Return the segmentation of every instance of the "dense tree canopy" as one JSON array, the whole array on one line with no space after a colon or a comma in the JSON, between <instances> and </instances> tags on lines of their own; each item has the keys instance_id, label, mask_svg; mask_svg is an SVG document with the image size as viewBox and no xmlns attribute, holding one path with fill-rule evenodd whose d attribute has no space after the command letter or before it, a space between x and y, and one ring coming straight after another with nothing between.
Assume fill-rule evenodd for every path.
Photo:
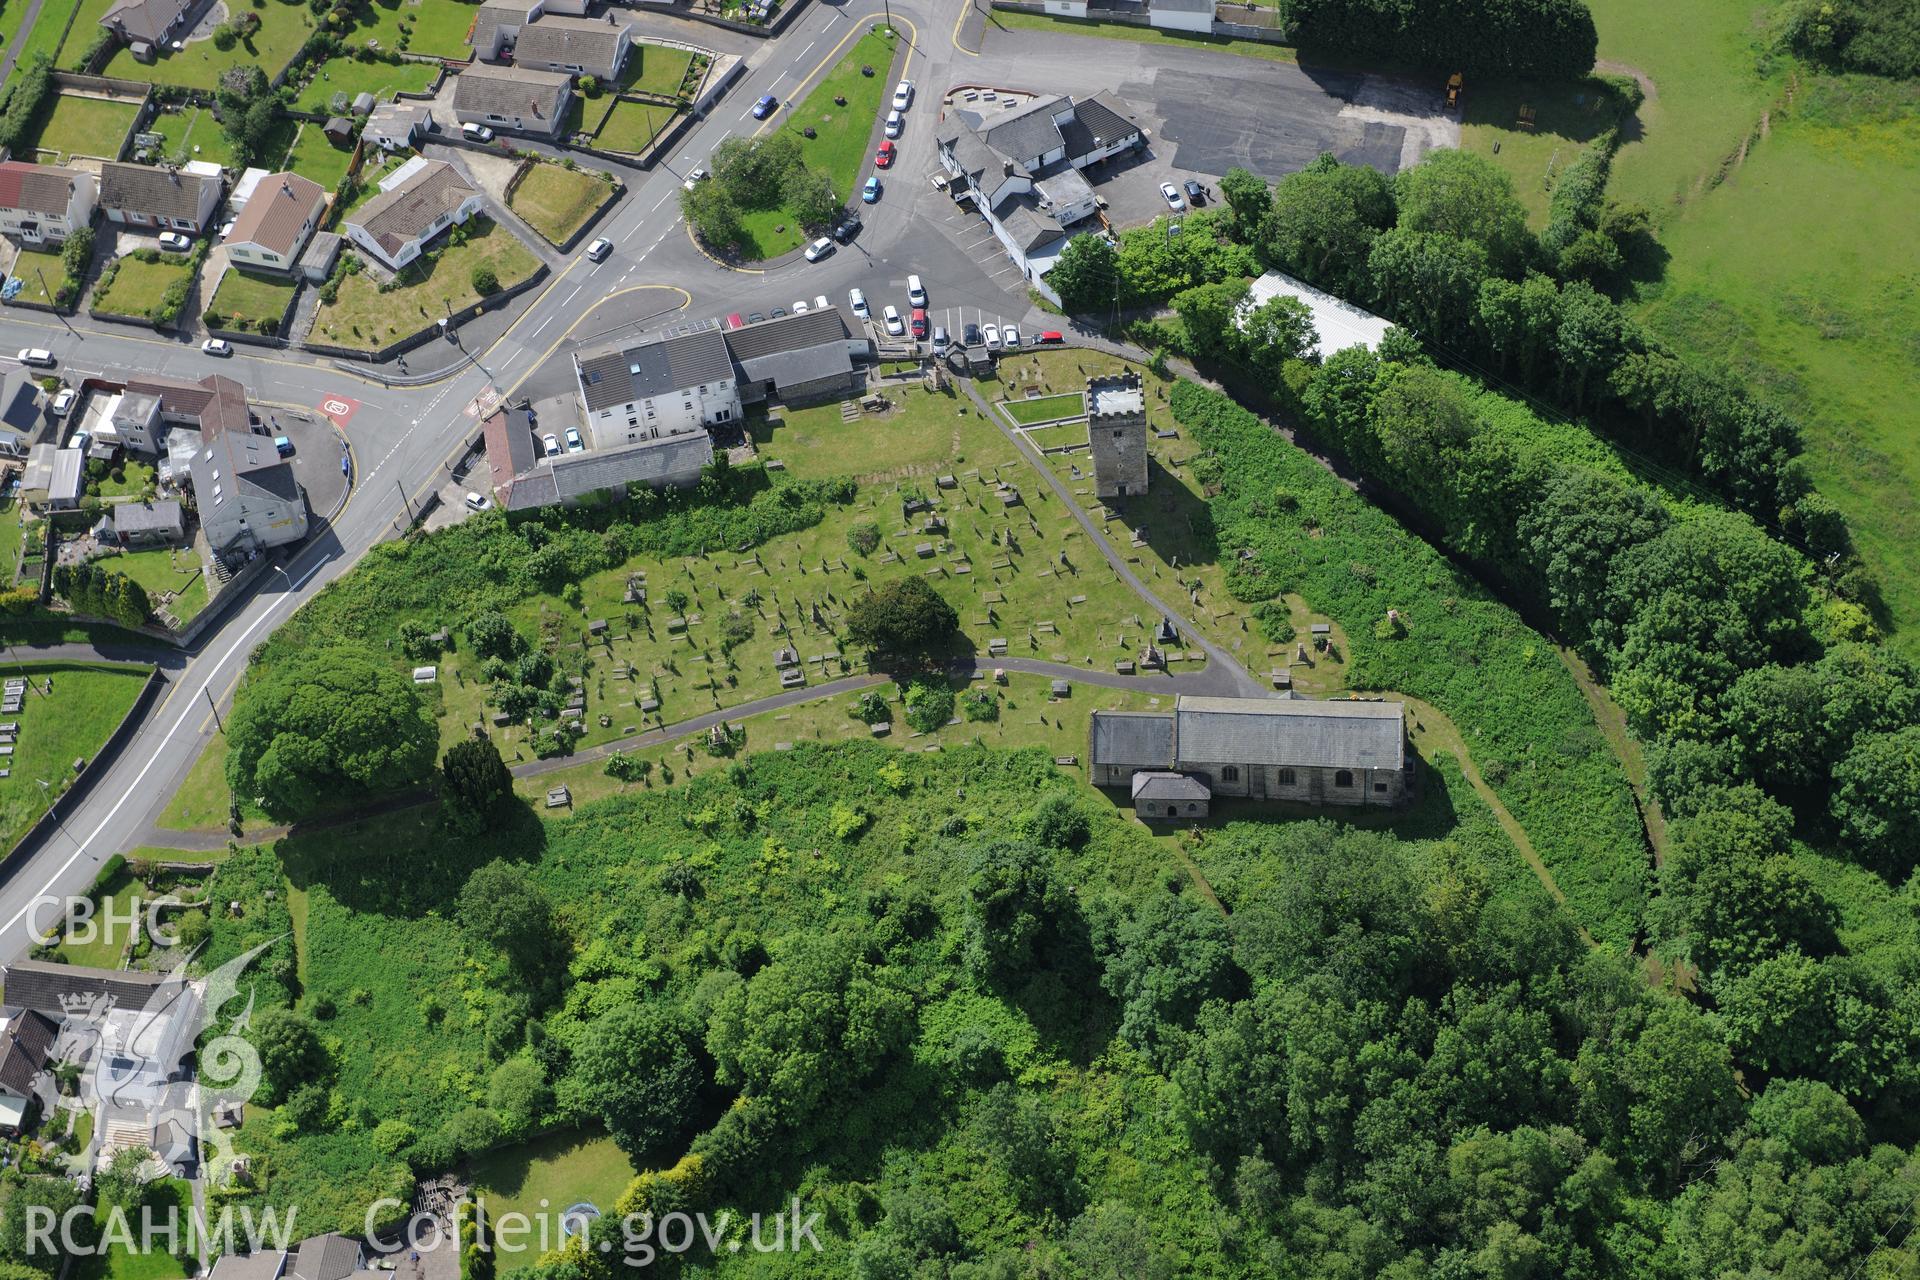
<instances>
[{"instance_id":1,"label":"dense tree canopy","mask_svg":"<svg viewBox=\"0 0 1920 1280\"><path fill-rule=\"evenodd\" d=\"M893 579L855 599L847 610L846 628L849 641L869 651L880 662L911 668L928 665L948 653L959 624L958 616L952 605L919 576Z\"/></svg>"}]
</instances>

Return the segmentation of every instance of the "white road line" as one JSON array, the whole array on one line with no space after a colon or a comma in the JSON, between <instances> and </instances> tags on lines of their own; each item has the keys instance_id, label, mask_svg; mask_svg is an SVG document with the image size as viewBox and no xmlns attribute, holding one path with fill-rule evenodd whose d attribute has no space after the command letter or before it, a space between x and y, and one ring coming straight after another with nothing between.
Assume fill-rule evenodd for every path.
<instances>
[{"instance_id":1,"label":"white road line","mask_svg":"<svg viewBox=\"0 0 1920 1280\"><path fill-rule=\"evenodd\" d=\"M672 189L668 189L655 204L649 212L657 211L673 193Z\"/></svg>"},{"instance_id":2,"label":"white road line","mask_svg":"<svg viewBox=\"0 0 1920 1280\"><path fill-rule=\"evenodd\" d=\"M555 317L551 315L546 319L531 333L530 338L537 338L540 333L550 324Z\"/></svg>"},{"instance_id":3,"label":"white road line","mask_svg":"<svg viewBox=\"0 0 1920 1280\"><path fill-rule=\"evenodd\" d=\"M571 304L572 300L580 292L581 286L576 285L575 289L561 302L560 306L564 308Z\"/></svg>"}]
</instances>

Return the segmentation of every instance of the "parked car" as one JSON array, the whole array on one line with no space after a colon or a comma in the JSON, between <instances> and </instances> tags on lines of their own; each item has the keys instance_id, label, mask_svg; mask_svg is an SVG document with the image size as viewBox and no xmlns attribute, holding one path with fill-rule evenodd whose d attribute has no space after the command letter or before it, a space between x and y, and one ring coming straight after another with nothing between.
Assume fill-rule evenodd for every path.
<instances>
[{"instance_id":1,"label":"parked car","mask_svg":"<svg viewBox=\"0 0 1920 1280\"><path fill-rule=\"evenodd\" d=\"M38 348L28 348L19 350L16 359L23 365L39 367L53 367L56 362L55 358L49 350Z\"/></svg>"},{"instance_id":2,"label":"parked car","mask_svg":"<svg viewBox=\"0 0 1920 1280\"><path fill-rule=\"evenodd\" d=\"M931 344L933 353L936 357L945 356L949 346L949 336L944 327L935 327L932 332Z\"/></svg>"},{"instance_id":3,"label":"parked car","mask_svg":"<svg viewBox=\"0 0 1920 1280\"><path fill-rule=\"evenodd\" d=\"M784 308L776 307L771 310L770 315L770 319L778 319L786 317L787 312Z\"/></svg>"},{"instance_id":4,"label":"parked car","mask_svg":"<svg viewBox=\"0 0 1920 1280\"><path fill-rule=\"evenodd\" d=\"M880 197L881 191L881 183L877 176L870 176L866 181L862 190L862 198L864 203L871 204L876 203Z\"/></svg>"},{"instance_id":5,"label":"parked car","mask_svg":"<svg viewBox=\"0 0 1920 1280\"><path fill-rule=\"evenodd\" d=\"M202 342L202 349L204 353L213 356L227 357L233 355L233 347L227 340L216 338L208 338Z\"/></svg>"},{"instance_id":6,"label":"parked car","mask_svg":"<svg viewBox=\"0 0 1920 1280\"><path fill-rule=\"evenodd\" d=\"M173 231L160 233L158 240L159 245L162 250L174 252L186 252L190 249L192 242L189 237L181 233Z\"/></svg>"},{"instance_id":7,"label":"parked car","mask_svg":"<svg viewBox=\"0 0 1920 1280\"><path fill-rule=\"evenodd\" d=\"M70 414L77 400L77 393L71 388L63 387L55 397L50 406L50 412L57 419L63 419Z\"/></svg>"},{"instance_id":8,"label":"parked car","mask_svg":"<svg viewBox=\"0 0 1920 1280\"><path fill-rule=\"evenodd\" d=\"M880 168L887 168L891 166L896 152L896 148L893 140L883 140L878 147L875 157L875 165Z\"/></svg>"},{"instance_id":9,"label":"parked car","mask_svg":"<svg viewBox=\"0 0 1920 1280\"><path fill-rule=\"evenodd\" d=\"M589 260L596 263L604 261L610 254L613 248L613 242L605 237L600 237L591 243L586 250L586 255Z\"/></svg>"},{"instance_id":10,"label":"parked car","mask_svg":"<svg viewBox=\"0 0 1920 1280\"><path fill-rule=\"evenodd\" d=\"M917 339L925 339L928 335L928 317L924 308L916 307L911 312L911 326L912 335Z\"/></svg>"},{"instance_id":11,"label":"parked car","mask_svg":"<svg viewBox=\"0 0 1920 1280\"><path fill-rule=\"evenodd\" d=\"M860 231L862 224L861 219L857 213L847 212L842 214L831 233L834 239L841 243L850 243Z\"/></svg>"},{"instance_id":12,"label":"parked car","mask_svg":"<svg viewBox=\"0 0 1920 1280\"><path fill-rule=\"evenodd\" d=\"M897 308L889 304L884 308L883 317L885 328L890 335L899 336L904 335L905 327Z\"/></svg>"},{"instance_id":13,"label":"parked car","mask_svg":"<svg viewBox=\"0 0 1920 1280\"><path fill-rule=\"evenodd\" d=\"M465 138L471 141L484 143L494 140L494 133L489 127L473 122L462 125L462 133Z\"/></svg>"},{"instance_id":14,"label":"parked car","mask_svg":"<svg viewBox=\"0 0 1920 1280\"><path fill-rule=\"evenodd\" d=\"M465 495L465 505L471 510L476 512L484 510L488 505L488 499L476 491L468 491Z\"/></svg>"},{"instance_id":15,"label":"parked car","mask_svg":"<svg viewBox=\"0 0 1920 1280\"><path fill-rule=\"evenodd\" d=\"M821 237L810 243L806 249L804 256L806 261L810 263L818 261L832 253L834 249L834 243L828 237Z\"/></svg>"},{"instance_id":16,"label":"parked car","mask_svg":"<svg viewBox=\"0 0 1920 1280\"><path fill-rule=\"evenodd\" d=\"M910 304L915 307L925 307L928 301L927 294L922 284L921 279L917 274L910 274L907 279L909 300Z\"/></svg>"},{"instance_id":17,"label":"parked car","mask_svg":"<svg viewBox=\"0 0 1920 1280\"><path fill-rule=\"evenodd\" d=\"M775 95L767 94L757 100L752 110L753 119L764 119L775 110L778 104Z\"/></svg>"},{"instance_id":18,"label":"parked car","mask_svg":"<svg viewBox=\"0 0 1920 1280\"><path fill-rule=\"evenodd\" d=\"M1184 192L1189 202L1196 208L1205 202L1205 190L1197 181L1190 179L1184 182Z\"/></svg>"},{"instance_id":19,"label":"parked car","mask_svg":"<svg viewBox=\"0 0 1920 1280\"><path fill-rule=\"evenodd\" d=\"M1059 331L1043 331L1036 336L1035 343L1039 345L1048 345L1059 344L1064 341L1064 334Z\"/></svg>"},{"instance_id":20,"label":"parked car","mask_svg":"<svg viewBox=\"0 0 1920 1280\"><path fill-rule=\"evenodd\" d=\"M1186 203L1178 188L1169 182L1163 182L1159 188L1161 194L1170 209L1177 212L1186 209Z\"/></svg>"},{"instance_id":21,"label":"parked car","mask_svg":"<svg viewBox=\"0 0 1920 1280\"><path fill-rule=\"evenodd\" d=\"M978 324L969 322L963 325L963 344L969 346L981 345L983 341L983 334Z\"/></svg>"},{"instance_id":22,"label":"parked car","mask_svg":"<svg viewBox=\"0 0 1920 1280\"><path fill-rule=\"evenodd\" d=\"M1020 348L1022 341L1021 335L1016 325L1008 324L1003 327L1002 337L1005 347L1009 349Z\"/></svg>"},{"instance_id":23,"label":"parked car","mask_svg":"<svg viewBox=\"0 0 1920 1280\"><path fill-rule=\"evenodd\" d=\"M984 344L989 349L998 349L1000 345L1000 333L997 325L989 323L984 328Z\"/></svg>"},{"instance_id":24,"label":"parked car","mask_svg":"<svg viewBox=\"0 0 1920 1280\"><path fill-rule=\"evenodd\" d=\"M792 314L797 315L808 313L809 307L806 301L803 299L795 302L792 306Z\"/></svg>"},{"instance_id":25,"label":"parked car","mask_svg":"<svg viewBox=\"0 0 1920 1280\"><path fill-rule=\"evenodd\" d=\"M221 225L217 233L219 239L224 240L232 235L236 223L234 219L229 219Z\"/></svg>"},{"instance_id":26,"label":"parked car","mask_svg":"<svg viewBox=\"0 0 1920 1280\"><path fill-rule=\"evenodd\" d=\"M559 456L562 451L558 437L552 433L545 433L542 439L545 456L550 457Z\"/></svg>"},{"instance_id":27,"label":"parked car","mask_svg":"<svg viewBox=\"0 0 1920 1280\"><path fill-rule=\"evenodd\" d=\"M577 428L570 427L565 430L565 441L567 452L572 453L583 452L585 447L580 433Z\"/></svg>"},{"instance_id":28,"label":"parked car","mask_svg":"<svg viewBox=\"0 0 1920 1280\"><path fill-rule=\"evenodd\" d=\"M914 86L912 81L904 79L897 84L892 97L891 106L894 111L904 111L910 106L914 91Z\"/></svg>"},{"instance_id":29,"label":"parked car","mask_svg":"<svg viewBox=\"0 0 1920 1280\"><path fill-rule=\"evenodd\" d=\"M811 309L815 311L825 311L830 305L826 295L817 295L814 299L811 305Z\"/></svg>"},{"instance_id":30,"label":"parked car","mask_svg":"<svg viewBox=\"0 0 1920 1280\"><path fill-rule=\"evenodd\" d=\"M904 121L900 110L891 110L886 118L884 129L884 137L891 139L898 138L902 132Z\"/></svg>"},{"instance_id":31,"label":"parked car","mask_svg":"<svg viewBox=\"0 0 1920 1280\"><path fill-rule=\"evenodd\" d=\"M856 287L849 290L849 303L851 311L858 317L864 319L870 318L869 308L863 291Z\"/></svg>"},{"instance_id":32,"label":"parked car","mask_svg":"<svg viewBox=\"0 0 1920 1280\"><path fill-rule=\"evenodd\" d=\"M726 318L726 325L728 329L738 329L744 326L745 322L739 313L731 313Z\"/></svg>"},{"instance_id":33,"label":"parked car","mask_svg":"<svg viewBox=\"0 0 1920 1280\"><path fill-rule=\"evenodd\" d=\"M765 322L767 317L764 313L754 312L748 315L747 320L749 324L757 324Z\"/></svg>"},{"instance_id":34,"label":"parked car","mask_svg":"<svg viewBox=\"0 0 1920 1280\"><path fill-rule=\"evenodd\" d=\"M275 444L276 452L279 457L285 458L293 456L296 451L295 447L290 437L285 435L275 436Z\"/></svg>"}]
</instances>

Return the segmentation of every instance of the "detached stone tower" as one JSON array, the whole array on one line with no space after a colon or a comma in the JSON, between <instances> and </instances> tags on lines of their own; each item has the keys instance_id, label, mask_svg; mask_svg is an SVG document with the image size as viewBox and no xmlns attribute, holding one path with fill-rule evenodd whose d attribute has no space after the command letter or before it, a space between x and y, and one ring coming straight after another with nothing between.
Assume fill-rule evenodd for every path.
<instances>
[{"instance_id":1,"label":"detached stone tower","mask_svg":"<svg viewBox=\"0 0 1920 1280\"><path fill-rule=\"evenodd\" d=\"M1096 495L1101 498L1143 495L1148 491L1147 421L1143 385L1139 375L1129 373L1116 376L1089 378L1085 395Z\"/></svg>"}]
</instances>

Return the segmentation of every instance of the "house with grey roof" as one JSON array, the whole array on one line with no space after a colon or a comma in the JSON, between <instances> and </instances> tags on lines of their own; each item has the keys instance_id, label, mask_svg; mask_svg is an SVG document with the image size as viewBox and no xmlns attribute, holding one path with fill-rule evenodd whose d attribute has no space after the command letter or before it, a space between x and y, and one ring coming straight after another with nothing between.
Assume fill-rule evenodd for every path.
<instances>
[{"instance_id":1,"label":"house with grey roof","mask_svg":"<svg viewBox=\"0 0 1920 1280\"><path fill-rule=\"evenodd\" d=\"M25 244L58 243L89 224L97 203L97 178L85 170L20 161L0 162L0 233Z\"/></svg>"},{"instance_id":2,"label":"house with grey roof","mask_svg":"<svg viewBox=\"0 0 1920 1280\"><path fill-rule=\"evenodd\" d=\"M205 228L223 192L220 176L192 172L184 168L106 162L101 166L98 203L110 221L132 226L197 234Z\"/></svg>"},{"instance_id":3,"label":"house with grey roof","mask_svg":"<svg viewBox=\"0 0 1920 1280\"><path fill-rule=\"evenodd\" d=\"M37 1079L48 1069L58 1032L58 1021L40 1012L10 1004L0 1006L0 1133L16 1137L21 1131L36 1094Z\"/></svg>"},{"instance_id":4,"label":"house with grey roof","mask_svg":"<svg viewBox=\"0 0 1920 1280\"><path fill-rule=\"evenodd\" d=\"M186 530L184 510L178 499L162 499L151 501L132 501L111 504L101 519L102 533L110 540L127 546L177 545L185 541Z\"/></svg>"},{"instance_id":5,"label":"house with grey roof","mask_svg":"<svg viewBox=\"0 0 1920 1280\"><path fill-rule=\"evenodd\" d=\"M538 0L517 0L506 4L495 1L478 6L468 39L478 60L497 60L515 40L521 28L537 19L544 7Z\"/></svg>"},{"instance_id":6,"label":"house with grey roof","mask_svg":"<svg viewBox=\"0 0 1920 1280\"><path fill-rule=\"evenodd\" d=\"M515 67L578 75L590 75L607 82L616 79L632 45L632 23L610 9L602 19L545 15L520 28L511 50Z\"/></svg>"},{"instance_id":7,"label":"house with grey roof","mask_svg":"<svg viewBox=\"0 0 1920 1280\"><path fill-rule=\"evenodd\" d=\"M1378 807L1404 804L1416 794L1415 756L1407 748L1405 704L1391 701L1180 696L1173 712L1093 712L1089 744L1093 783L1103 787L1125 787L1139 816L1166 820L1205 816L1212 797L1224 796L1329 806Z\"/></svg>"},{"instance_id":8,"label":"house with grey roof","mask_svg":"<svg viewBox=\"0 0 1920 1280\"><path fill-rule=\"evenodd\" d=\"M790 405L853 395L864 384L864 364L873 358L873 349L863 330L856 334L837 305L750 324L726 331L726 344L737 369L742 403L750 405L773 400Z\"/></svg>"},{"instance_id":9,"label":"house with grey roof","mask_svg":"<svg viewBox=\"0 0 1920 1280\"><path fill-rule=\"evenodd\" d=\"M405 163L382 183L382 192L346 218L343 229L346 238L394 271L415 260L429 242L453 225L464 222L483 207L482 193L448 162L417 157Z\"/></svg>"},{"instance_id":10,"label":"house with grey roof","mask_svg":"<svg viewBox=\"0 0 1920 1280\"><path fill-rule=\"evenodd\" d=\"M227 252L236 265L286 273L292 271L308 239L317 228L328 207L327 192L320 185L294 172L267 175L233 223L233 228L225 240Z\"/></svg>"},{"instance_id":11,"label":"house with grey roof","mask_svg":"<svg viewBox=\"0 0 1920 1280\"><path fill-rule=\"evenodd\" d=\"M622 344L574 354L573 360L577 385L586 410L587 425L597 449L692 432L738 422L742 414L741 399L728 346L716 321L674 327L631 344Z\"/></svg>"},{"instance_id":12,"label":"house with grey roof","mask_svg":"<svg viewBox=\"0 0 1920 1280\"><path fill-rule=\"evenodd\" d=\"M479 124L497 130L528 134L551 139L557 137L563 128L571 98L571 76L564 73L476 63L457 75L452 104L459 124Z\"/></svg>"},{"instance_id":13,"label":"house with grey roof","mask_svg":"<svg viewBox=\"0 0 1920 1280\"><path fill-rule=\"evenodd\" d=\"M227 1254L215 1259L206 1280L283 1280L290 1255L287 1251L263 1247L248 1254Z\"/></svg>"},{"instance_id":14,"label":"house with grey roof","mask_svg":"<svg viewBox=\"0 0 1920 1280\"><path fill-rule=\"evenodd\" d=\"M44 421L40 387L25 368L16 367L0 376L0 454L15 457L24 456Z\"/></svg>"},{"instance_id":15,"label":"house with grey roof","mask_svg":"<svg viewBox=\"0 0 1920 1280\"><path fill-rule=\"evenodd\" d=\"M657 488L695 484L714 458L712 439L705 431L691 431L545 458L534 434L534 423L525 409L502 407L484 422L483 432L494 494L499 505L510 513L536 510L553 505L573 505L611 495L623 495L634 485Z\"/></svg>"},{"instance_id":16,"label":"house with grey roof","mask_svg":"<svg viewBox=\"0 0 1920 1280\"><path fill-rule=\"evenodd\" d=\"M434 132L435 124L430 102L409 100L396 100L379 103L369 114L361 132L361 139L388 152L412 148L418 141Z\"/></svg>"},{"instance_id":17,"label":"house with grey roof","mask_svg":"<svg viewBox=\"0 0 1920 1280\"><path fill-rule=\"evenodd\" d=\"M136 55L148 60L170 43L189 33L207 0L117 0L99 20L100 25L134 48Z\"/></svg>"},{"instance_id":18,"label":"house with grey roof","mask_svg":"<svg viewBox=\"0 0 1920 1280\"><path fill-rule=\"evenodd\" d=\"M302 1241L292 1253L285 1271L286 1280L346 1280L355 1273L367 1270L365 1250L359 1242L337 1232L331 1232Z\"/></svg>"},{"instance_id":19,"label":"house with grey roof","mask_svg":"<svg viewBox=\"0 0 1920 1280\"><path fill-rule=\"evenodd\" d=\"M22 495L28 503L57 510L71 508L78 505L83 482L85 459L84 451L78 448L59 448L50 442L44 442L30 447L20 486Z\"/></svg>"}]
</instances>

